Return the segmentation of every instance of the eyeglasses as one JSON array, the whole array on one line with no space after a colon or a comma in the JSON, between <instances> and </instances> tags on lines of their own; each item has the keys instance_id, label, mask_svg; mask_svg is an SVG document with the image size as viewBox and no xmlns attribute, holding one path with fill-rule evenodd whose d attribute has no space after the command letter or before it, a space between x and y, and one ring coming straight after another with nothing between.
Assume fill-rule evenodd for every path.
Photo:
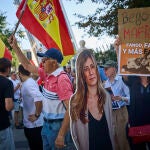
<instances>
[{"instance_id":1,"label":"eyeglasses","mask_svg":"<svg viewBox=\"0 0 150 150\"><path fill-rule=\"evenodd\" d=\"M50 58L46 57L45 56L42 60L43 64L44 63L48 60L50 60Z\"/></svg>"},{"instance_id":2,"label":"eyeglasses","mask_svg":"<svg viewBox=\"0 0 150 150\"><path fill-rule=\"evenodd\" d=\"M93 63L92 65L84 67L83 70L84 72L88 72L91 71L91 70L96 68L96 67Z\"/></svg>"}]
</instances>

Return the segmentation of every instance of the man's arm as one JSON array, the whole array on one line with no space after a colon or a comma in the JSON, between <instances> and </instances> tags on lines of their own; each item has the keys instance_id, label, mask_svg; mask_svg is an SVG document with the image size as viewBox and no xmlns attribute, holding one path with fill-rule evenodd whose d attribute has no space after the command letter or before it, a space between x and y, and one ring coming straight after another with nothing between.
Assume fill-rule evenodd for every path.
<instances>
[{"instance_id":1,"label":"man's arm","mask_svg":"<svg viewBox=\"0 0 150 150\"><path fill-rule=\"evenodd\" d=\"M20 88L21 84L19 82L16 87L14 89L14 93Z\"/></svg>"},{"instance_id":2,"label":"man's arm","mask_svg":"<svg viewBox=\"0 0 150 150\"><path fill-rule=\"evenodd\" d=\"M122 97L122 100L125 101L129 106L130 102L130 91L128 86L123 82L123 88L125 95L125 97Z\"/></svg>"},{"instance_id":3,"label":"man's arm","mask_svg":"<svg viewBox=\"0 0 150 150\"><path fill-rule=\"evenodd\" d=\"M29 121L33 122L37 120L40 115L41 114L43 105L42 106L42 101L36 101L35 103L36 111L35 109L35 114L29 115L29 119L28 117Z\"/></svg>"},{"instance_id":4,"label":"man's arm","mask_svg":"<svg viewBox=\"0 0 150 150\"><path fill-rule=\"evenodd\" d=\"M55 141L55 144L57 148L63 148L65 145L64 141L65 137L66 134L69 128L69 125L70 121L68 107L69 109L69 100L64 100L63 102L66 108L66 111L65 116L63 120L62 125L60 129L57 137Z\"/></svg>"},{"instance_id":5,"label":"man's arm","mask_svg":"<svg viewBox=\"0 0 150 150\"><path fill-rule=\"evenodd\" d=\"M36 101L35 104L36 109L35 114L36 115L40 115L40 114L42 111L42 106L43 108L42 101Z\"/></svg>"},{"instance_id":6,"label":"man's arm","mask_svg":"<svg viewBox=\"0 0 150 150\"><path fill-rule=\"evenodd\" d=\"M22 52L18 45L15 37L13 36L11 36L8 40L9 43L15 52L19 60L25 69L32 73L33 73L37 74L38 72L38 70L36 66L32 65Z\"/></svg>"},{"instance_id":7,"label":"man's arm","mask_svg":"<svg viewBox=\"0 0 150 150\"><path fill-rule=\"evenodd\" d=\"M11 111L13 108L14 107L13 100L12 98L5 98L5 108L7 111Z\"/></svg>"},{"instance_id":8,"label":"man's arm","mask_svg":"<svg viewBox=\"0 0 150 150\"><path fill-rule=\"evenodd\" d=\"M119 36L117 36L114 42L114 47L116 52L117 58L118 61L119 53L119 46L121 43Z\"/></svg>"}]
</instances>

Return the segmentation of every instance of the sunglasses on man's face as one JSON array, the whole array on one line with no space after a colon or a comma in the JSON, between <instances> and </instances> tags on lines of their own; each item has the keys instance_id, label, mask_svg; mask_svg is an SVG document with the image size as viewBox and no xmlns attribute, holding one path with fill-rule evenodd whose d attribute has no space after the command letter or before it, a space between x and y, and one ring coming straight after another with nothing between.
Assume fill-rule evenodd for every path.
<instances>
[{"instance_id":1,"label":"sunglasses on man's face","mask_svg":"<svg viewBox=\"0 0 150 150\"><path fill-rule=\"evenodd\" d=\"M43 64L44 63L48 60L52 60L52 58L44 57L42 60Z\"/></svg>"}]
</instances>

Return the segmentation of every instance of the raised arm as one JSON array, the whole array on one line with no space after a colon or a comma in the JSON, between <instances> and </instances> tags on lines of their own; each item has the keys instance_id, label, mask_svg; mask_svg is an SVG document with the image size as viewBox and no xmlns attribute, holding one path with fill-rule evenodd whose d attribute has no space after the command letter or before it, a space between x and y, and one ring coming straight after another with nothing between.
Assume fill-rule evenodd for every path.
<instances>
[{"instance_id":1,"label":"raised arm","mask_svg":"<svg viewBox=\"0 0 150 150\"><path fill-rule=\"evenodd\" d=\"M117 36L114 42L114 47L116 52L117 58L118 61L119 53L119 46L121 42L120 43L120 39L119 36Z\"/></svg>"},{"instance_id":2,"label":"raised arm","mask_svg":"<svg viewBox=\"0 0 150 150\"><path fill-rule=\"evenodd\" d=\"M25 56L21 50L18 45L15 37L14 36L10 36L8 40L9 43L11 47L12 47L16 54L20 62L26 70L27 70L32 73L37 74L38 74L38 68L30 63L29 61Z\"/></svg>"}]
</instances>

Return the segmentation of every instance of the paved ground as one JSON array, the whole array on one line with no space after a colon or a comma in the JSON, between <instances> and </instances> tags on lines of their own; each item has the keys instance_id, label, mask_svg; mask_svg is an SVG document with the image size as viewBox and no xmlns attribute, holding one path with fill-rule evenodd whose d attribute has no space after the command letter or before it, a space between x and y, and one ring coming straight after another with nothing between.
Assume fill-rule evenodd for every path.
<instances>
[{"instance_id":1,"label":"paved ground","mask_svg":"<svg viewBox=\"0 0 150 150\"><path fill-rule=\"evenodd\" d=\"M29 150L28 145L28 143L24 134L24 130L22 129L16 129L14 126L14 121L11 120L12 127L14 136L16 150ZM22 116L20 115L22 115L20 112L19 117L19 122L23 122L20 120L22 120ZM12 116L14 119L13 113L14 115L14 109L12 112Z\"/></svg>"},{"instance_id":2,"label":"paved ground","mask_svg":"<svg viewBox=\"0 0 150 150\"><path fill-rule=\"evenodd\" d=\"M15 142L16 150L29 150L27 141L24 135L24 130L22 129L17 129L13 128L14 138Z\"/></svg>"}]
</instances>

